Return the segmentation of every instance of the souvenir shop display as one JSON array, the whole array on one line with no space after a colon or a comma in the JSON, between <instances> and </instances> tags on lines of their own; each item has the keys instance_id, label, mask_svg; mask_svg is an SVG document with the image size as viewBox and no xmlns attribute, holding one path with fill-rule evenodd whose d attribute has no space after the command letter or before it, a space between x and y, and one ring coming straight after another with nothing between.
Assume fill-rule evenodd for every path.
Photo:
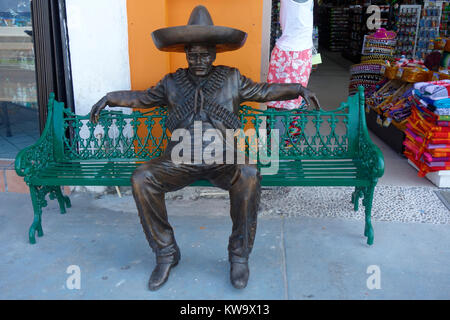
<instances>
[{"instance_id":1,"label":"souvenir shop display","mask_svg":"<svg viewBox=\"0 0 450 320\"><path fill-rule=\"evenodd\" d=\"M365 88L365 95L368 96L377 89L377 86L379 86L384 78L384 61L380 60L375 60L373 61L368 61L364 63L352 65L350 69L349 95L353 95L357 92L357 88L361 85Z\"/></svg>"},{"instance_id":2,"label":"souvenir shop display","mask_svg":"<svg viewBox=\"0 0 450 320\"><path fill-rule=\"evenodd\" d=\"M439 28L440 24L441 12L442 8L440 3L426 2L422 10L422 16L419 23L419 30L417 34L417 41L415 55L415 59L424 59L426 55L433 51L431 40L439 37Z\"/></svg>"},{"instance_id":3,"label":"souvenir shop display","mask_svg":"<svg viewBox=\"0 0 450 320\"><path fill-rule=\"evenodd\" d=\"M383 28L379 28L375 33L365 36L363 44L361 62L369 60L380 60L394 62L394 58L393 54L395 50L397 42L396 33L392 31L388 31Z\"/></svg>"},{"instance_id":4,"label":"souvenir shop display","mask_svg":"<svg viewBox=\"0 0 450 320\"><path fill-rule=\"evenodd\" d=\"M397 32L397 46L395 51L394 56L398 58L404 56L408 59L412 58L415 54L416 44L416 38L418 30L421 12L421 5L401 5L398 13L396 14L397 18L394 30Z\"/></svg>"},{"instance_id":5,"label":"souvenir shop display","mask_svg":"<svg viewBox=\"0 0 450 320\"><path fill-rule=\"evenodd\" d=\"M404 85L398 97L396 102L386 106L385 108L382 107L380 111L384 114L385 120L387 126L390 122L399 129L403 131L405 130L406 122L408 118L411 114L411 109L413 105L413 101L412 90L411 85Z\"/></svg>"},{"instance_id":6,"label":"souvenir shop display","mask_svg":"<svg viewBox=\"0 0 450 320\"><path fill-rule=\"evenodd\" d=\"M318 64L322 63L321 54L320 56L319 49L319 30L317 26L314 26L313 31L313 42L312 61L312 71L313 71L317 70L318 66Z\"/></svg>"},{"instance_id":7,"label":"souvenir shop display","mask_svg":"<svg viewBox=\"0 0 450 320\"><path fill-rule=\"evenodd\" d=\"M406 137L404 142L405 150L404 154L409 160L419 171L419 176L425 177L428 173L443 170L450 170L450 80L438 80L440 81L423 82L415 83L413 92L414 102L411 111L411 116L408 118L405 131Z\"/></svg>"},{"instance_id":8,"label":"souvenir shop display","mask_svg":"<svg viewBox=\"0 0 450 320\"><path fill-rule=\"evenodd\" d=\"M373 93L370 97L366 98L366 112L368 112L369 108L376 111L377 113L381 113L378 110L381 105L391 102L394 96L399 89L403 86L403 82L396 80L392 80L386 82L382 87Z\"/></svg>"},{"instance_id":9,"label":"souvenir shop display","mask_svg":"<svg viewBox=\"0 0 450 320\"><path fill-rule=\"evenodd\" d=\"M366 118L368 127L380 138L388 144L395 151L401 155L403 151L403 143L405 136L404 131L406 123L406 119L410 116L411 100L411 92L412 84L397 79L393 79L385 83L385 85L375 92L366 101Z\"/></svg>"},{"instance_id":10,"label":"souvenir shop display","mask_svg":"<svg viewBox=\"0 0 450 320\"><path fill-rule=\"evenodd\" d=\"M349 38L347 46L343 51L342 55L349 60L355 63L359 63L361 58L361 52L363 41L367 26L363 23L364 19L363 7L360 5L351 5L349 8L349 32L348 30Z\"/></svg>"},{"instance_id":11,"label":"souvenir shop display","mask_svg":"<svg viewBox=\"0 0 450 320\"><path fill-rule=\"evenodd\" d=\"M425 3L422 9L422 14L420 19L416 42L416 48L414 57L417 59L424 59L426 55L427 55L433 51L433 48L431 40L439 37L440 24L440 20L442 11L442 2L425 2Z\"/></svg>"},{"instance_id":12,"label":"souvenir shop display","mask_svg":"<svg viewBox=\"0 0 450 320\"><path fill-rule=\"evenodd\" d=\"M366 118L368 127L380 138L384 141L395 151L401 155L403 152L403 143L405 136L404 132L406 121L410 114L411 104L411 90L414 78L423 76L421 71L425 70L423 64L419 62L403 58L396 58L394 63L389 62L385 67L384 85L382 86L366 98ZM428 71L425 75L429 77Z\"/></svg>"},{"instance_id":13,"label":"souvenir shop display","mask_svg":"<svg viewBox=\"0 0 450 320\"><path fill-rule=\"evenodd\" d=\"M381 25L379 26L382 28L389 28L390 26L389 21L390 23L389 15L390 9L390 5L386 4L382 5L377 5L380 10L381 17L380 20Z\"/></svg>"},{"instance_id":14,"label":"souvenir shop display","mask_svg":"<svg viewBox=\"0 0 450 320\"><path fill-rule=\"evenodd\" d=\"M427 81L432 77L432 73L424 65L421 61L404 59L396 59L395 63L385 68L385 78L390 80L384 86L367 99L367 106L373 109L379 116L384 126L390 125L391 123L401 130L404 130L405 122L407 118L410 114L411 104L412 87L416 82Z\"/></svg>"},{"instance_id":15,"label":"souvenir shop display","mask_svg":"<svg viewBox=\"0 0 450 320\"><path fill-rule=\"evenodd\" d=\"M348 32L349 38L346 48L342 51L342 56L355 63L359 63L361 61L361 57L365 35L374 31L367 28L367 19L369 18L369 14L367 14L367 10L370 3L362 5L349 5L349 28ZM387 28L390 22L389 15L390 5L382 4L377 5L380 10L381 17L380 21L381 23L380 28Z\"/></svg>"},{"instance_id":16,"label":"souvenir shop display","mask_svg":"<svg viewBox=\"0 0 450 320\"><path fill-rule=\"evenodd\" d=\"M314 47L318 52L319 48L319 30L317 26L314 26L313 31L313 45Z\"/></svg>"},{"instance_id":17,"label":"souvenir shop display","mask_svg":"<svg viewBox=\"0 0 450 320\"><path fill-rule=\"evenodd\" d=\"M398 80L393 80L388 82L368 99L366 106L366 108L372 108L377 114L377 124L387 127L391 124L395 125L398 129L403 130L404 128L404 122L410 113L408 100L411 94L411 89L412 85Z\"/></svg>"},{"instance_id":18,"label":"souvenir shop display","mask_svg":"<svg viewBox=\"0 0 450 320\"><path fill-rule=\"evenodd\" d=\"M400 80L406 83L412 83L424 81L428 81L431 79L432 73L424 64L421 60L407 60L403 62L399 59L394 66L397 70L395 79Z\"/></svg>"},{"instance_id":19,"label":"souvenir shop display","mask_svg":"<svg viewBox=\"0 0 450 320\"><path fill-rule=\"evenodd\" d=\"M363 45L361 59L361 63L353 65L350 69L349 95L356 93L358 86L362 85L365 89L365 93L366 97L370 96L382 83L384 76L386 66L394 61L393 54L396 43L396 36L395 32L385 30L384 28L380 28L376 32L366 36Z\"/></svg>"},{"instance_id":20,"label":"souvenir shop display","mask_svg":"<svg viewBox=\"0 0 450 320\"><path fill-rule=\"evenodd\" d=\"M433 48L433 52L428 56L425 62L429 64L429 68L431 69L433 73L431 79L432 80L446 79L449 77L450 69L450 38L446 37L439 37L431 41L431 45ZM431 57L434 59L429 59Z\"/></svg>"},{"instance_id":21,"label":"souvenir shop display","mask_svg":"<svg viewBox=\"0 0 450 320\"><path fill-rule=\"evenodd\" d=\"M405 138L405 134L401 129L403 118L408 116L405 110L400 110L399 101L406 98L408 95L408 87L400 80L393 79L388 81L379 89L366 99L366 106L365 110L366 114L366 122L369 129L377 136L393 149L397 154L402 154L403 150L403 142ZM393 120L394 115L388 115L391 110L395 112L395 115L399 121Z\"/></svg>"},{"instance_id":22,"label":"souvenir shop display","mask_svg":"<svg viewBox=\"0 0 450 320\"><path fill-rule=\"evenodd\" d=\"M280 7L280 0L273 0L272 2L271 19L271 24L270 45L270 54L275 46L276 40L282 35L281 26L279 21Z\"/></svg>"},{"instance_id":23,"label":"souvenir shop display","mask_svg":"<svg viewBox=\"0 0 450 320\"><path fill-rule=\"evenodd\" d=\"M319 22L318 24L320 37L319 41L320 45L331 51L338 52L342 51L347 46L348 40L348 27L349 7L336 7L335 6L319 6Z\"/></svg>"},{"instance_id":24,"label":"souvenir shop display","mask_svg":"<svg viewBox=\"0 0 450 320\"><path fill-rule=\"evenodd\" d=\"M448 65L442 66L444 59L437 63L439 70L432 70L428 68L429 57L436 53L441 56L440 52L445 53L450 47L450 41L446 38L437 38L432 41L433 43L434 52L426 57L425 62L421 60L407 59L404 57L395 59L394 63L389 63L385 68L385 79L387 82L366 99L366 117L368 127L379 137L394 149L398 153L403 154L405 146L404 143L407 125L420 99L424 100L424 96L417 93L417 89L418 83L430 83L434 81L450 79L448 72ZM448 182L450 187L450 170ZM443 107L438 102L437 107ZM425 96L425 100L432 98ZM434 92L435 96L438 91Z\"/></svg>"},{"instance_id":25,"label":"souvenir shop display","mask_svg":"<svg viewBox=\"0 0 450 320\"><path fill-rule=\"evenodd\" d=\"M441 12L442 12L441 16L439 33L441 37L445 37L450 36L450 18L449 20L450 12L450 2L443 2Z\"/></svg>"},{"instance_id":26,"label":"souvenir shop display","mask_svg":"<svg viewBox=\"0 0 450 320\"><path fill-rule=\"evenodd\" d=\"M446 46L447 47L446 49L442 51L441 67L443 72L448 74L450 72L448 71L450 68L450 40ZM444 71L446 70L447 72Z\"/></svg>"}]
</instances>

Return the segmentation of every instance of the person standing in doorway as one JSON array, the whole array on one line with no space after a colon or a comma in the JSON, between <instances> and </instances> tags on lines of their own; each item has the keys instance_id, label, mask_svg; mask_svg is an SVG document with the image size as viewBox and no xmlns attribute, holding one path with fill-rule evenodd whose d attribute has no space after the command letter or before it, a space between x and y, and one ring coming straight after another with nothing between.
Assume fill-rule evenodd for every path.
<instances>
[{"instance_id":1,"label":"person standing in doorway","mask_svg":"<svg viewBox=\"0 0 450 320\"><path fill-rule=\"evenodd\" d=\"M268 83L300 83L305 87L307 86L312 68L313 26L313 16L314 0L281 0L280 13L280 22L282 33L281 37L277 40L271 55L267 80ZM302 103L302 97L297 99L284 101L274 101L267 104L268 108L281 111L298 109ZM278 129L281 137L285 134L285 126L281 121L282 117L276 117L275 129ZM299 135L300 131L294 120L289 129L292 136Z\"/></svg>"}]
</instances>

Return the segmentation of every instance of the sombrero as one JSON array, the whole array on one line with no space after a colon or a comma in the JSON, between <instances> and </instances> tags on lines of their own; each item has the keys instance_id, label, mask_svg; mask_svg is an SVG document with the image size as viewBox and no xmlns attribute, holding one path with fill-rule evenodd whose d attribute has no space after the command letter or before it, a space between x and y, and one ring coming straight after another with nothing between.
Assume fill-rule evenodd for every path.
<instances>
[{"instance_id":1,"label":"sombrero","mask_svg":"<svg viewBox=\"0 0 450 320\"><path fill-rule=\"evenodd\" d=\"M183 26L169 27L156 30L152 33L152 38L157 48L162 51L175 52L184 52L185 46L189 44L207 44L216 45L216 52L222 52L236 50L243 46L247 37L247 33L237 29L221 26L215 26L207 9L203 6L199 5L193 9L187 25Z\"/></svg>"},{"instance_id":2,"label":"sombrero","mask_svg":"<svg viewBox=\"0 0 450 320\"><path fill-rule=\"evenodd\" d=\"M367 36L368 39L383 40L391 40L396 38L396 33L393 31L387 31L386 29L382 28L380 28L374 33Z\"/></svg>"}]
</instances>

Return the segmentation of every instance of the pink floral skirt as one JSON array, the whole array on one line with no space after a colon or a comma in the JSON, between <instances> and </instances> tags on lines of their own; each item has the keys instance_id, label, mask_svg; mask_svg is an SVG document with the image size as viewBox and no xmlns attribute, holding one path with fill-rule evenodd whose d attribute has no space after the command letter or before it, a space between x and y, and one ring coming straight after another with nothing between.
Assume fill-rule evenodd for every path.
<instances>
[{"instance_id":1,"label":"pink floral skirt","mask_svg":"<svg viewBox=\"0 0 450 320\"><path fill-rule=\"evenodd\" d=\"M301 51L282 51L276 44L273 50L271 56L267 80L268 83L299 83L306 87L308 82L312 67L312 50L308 49ZM302 102L302 98L301 97L297 99L284 101L274 101L267 104L267 106L275 108L289 109L290 110L298 108Z\"/></svg>"}]
</instances>

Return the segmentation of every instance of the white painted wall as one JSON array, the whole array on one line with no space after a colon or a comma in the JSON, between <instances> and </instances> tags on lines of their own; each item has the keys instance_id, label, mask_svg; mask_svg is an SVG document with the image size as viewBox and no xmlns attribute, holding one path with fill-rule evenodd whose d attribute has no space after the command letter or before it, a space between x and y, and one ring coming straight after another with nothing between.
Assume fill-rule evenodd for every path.
<instances>
[{"instance_id":1,"label":"white painted wall","mask_svg":"<svg viewBox=\"0 0 450 320\"><path fill-rule=\"evenodd\" d=\"M66 0L67 20L75 105L76 114L87 114L93 105L108 92L118 90L130 90L130 74L128 48L128 33L126 0Z\"/></svg>"},{"instance_id":2,"label":"white painted wall","mask_svg":"<svg viewBox=\"0 0 450 320\"><path fill-rule=\"evenodd\" d=\"M262 29L262 34L261 57L261 81L266 82L268 73L270 58L269 56L270 46L271 11L272 7L272 0L263 0Z\"/></svg>"},{"instance_id":3,"label":"white painted wall","mask_svg":"<svg viewBox=\"0 0 450 320\"><path fill-rule=\"evenodd\" d=\"M263 0L262 28L261 58L261 62L260 81L266 83L268 74L270 59L269 53L270 49L271 10L272 8L272 0ZM263 110L267 110L267 103L260 103L259 107Z\"/></svg>"}]
</instances>

